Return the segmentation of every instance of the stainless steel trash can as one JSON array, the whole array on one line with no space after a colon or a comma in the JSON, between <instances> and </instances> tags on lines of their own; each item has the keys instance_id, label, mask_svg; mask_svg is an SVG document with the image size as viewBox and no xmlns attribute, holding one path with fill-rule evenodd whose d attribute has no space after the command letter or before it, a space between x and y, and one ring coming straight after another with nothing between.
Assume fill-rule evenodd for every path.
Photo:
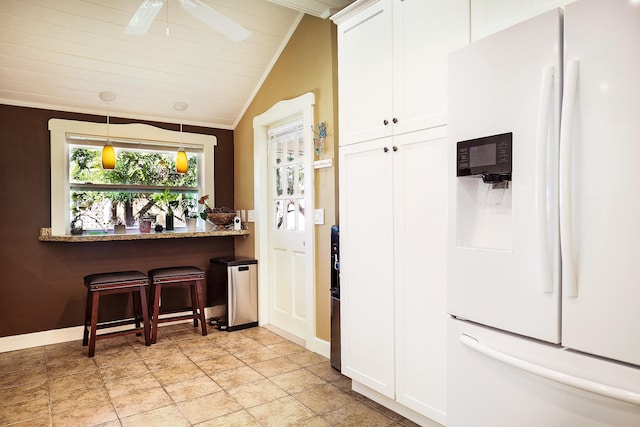
<instances>
[{"instance_id":1,"label":"stainless steel trash can","mask_svg":"<svg viewBox=\"0 0 640 427\"><path fill-rule=\"evenodd\" d=\"M215 288L224 287L226 312L224 319L219 325L220 329L230 331L258 326L258 300L257 277L257 260L241 257L230 256L230 257L211 258L211 267Z\"/></svg>"}]
</instances>

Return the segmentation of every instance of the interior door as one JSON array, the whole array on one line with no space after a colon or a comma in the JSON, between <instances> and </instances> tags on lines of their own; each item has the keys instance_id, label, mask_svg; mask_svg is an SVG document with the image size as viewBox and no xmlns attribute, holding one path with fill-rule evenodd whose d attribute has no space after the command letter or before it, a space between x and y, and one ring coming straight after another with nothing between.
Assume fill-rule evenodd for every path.
<instances>
[{"instance_id":1,"label":"interior door","mask_svg":"<svg viewBox=\"0 0 640 427\"><path fill-rule=\"evenodd\" d=\"M268 192L270 196L268 216L269 228L269 261L271 266L269 317L271 324L298 337L304 338L307 317L305 283L305 228L307 211L305 204L305 148L302 120L297 120L269 130L268 165Z\"/></svg>"}]
</instances>

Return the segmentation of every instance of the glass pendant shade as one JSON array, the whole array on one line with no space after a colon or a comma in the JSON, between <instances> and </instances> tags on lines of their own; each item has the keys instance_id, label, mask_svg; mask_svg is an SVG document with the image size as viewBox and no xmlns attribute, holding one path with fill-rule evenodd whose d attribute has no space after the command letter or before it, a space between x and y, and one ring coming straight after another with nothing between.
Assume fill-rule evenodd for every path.
<instances>
[{"instance_id":1,"label":"glass pendant shade","mask_svg":"<svg viewBox=\"0 0 640 427\"><path fill-rule=\"evenodd\" d=\"M116 164L116 155L115 151L113 147L109 142L103 146L102 153L102 165L103 169L114 169Z\"/></svg>"},{"instance_id":2,"label":"glass pendant shade","mask_svg":"<svg viewBox=\"0 0 640 427\"><path fill-rule=\"evenodd\" d=\"M186 173L188 169L188 159L185 151L181 149L178 150L176 157L176 171L179 173Z\"/></svg>"}]
</instances>

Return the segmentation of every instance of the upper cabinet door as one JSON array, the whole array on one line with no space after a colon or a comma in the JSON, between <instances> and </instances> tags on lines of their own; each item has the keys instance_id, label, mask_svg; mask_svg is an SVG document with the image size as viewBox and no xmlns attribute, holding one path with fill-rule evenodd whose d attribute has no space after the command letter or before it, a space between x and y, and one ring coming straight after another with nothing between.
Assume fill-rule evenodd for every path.
<instances>
[{"instance_id":1,"label":"upper cabinet door","mask_svg":"<svg viewBox=\"0 0 640 427\"><path fill-rule=\"evenodd\" d=\"M393 42L394 88L393 119L398 123L394 123L393 132L399 134L429 128L446 124L447 98L447 57L449 53L469 43L469 12L467 0L393 0L393 21L394 37Z\"/></svg>"},{"instance_id":2,"label":"upper cabinet door","mask_svg":"<svg viewBox=\"0 0 640 427\"><path fill-rule=\"evenodd\" d=\"M339 56L339 91L340 105L339 116L341 132L340 145L350 144L390 135L392 131L392 23L390 0L384 0L368 6L365 10L341 23L338 30Z\"/></svg>"}]
</instances>

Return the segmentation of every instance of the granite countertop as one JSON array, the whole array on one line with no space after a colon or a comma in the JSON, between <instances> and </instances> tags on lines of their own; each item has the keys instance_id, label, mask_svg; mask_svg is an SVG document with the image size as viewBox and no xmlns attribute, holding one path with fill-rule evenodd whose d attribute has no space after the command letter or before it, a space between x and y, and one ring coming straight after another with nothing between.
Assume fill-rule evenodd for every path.
<instances>
[{"instance_id":1,"label":"granite countertop","mask_svg":"<svg viewBox=\"0 0 640 427\"><path fill-rule=\"evenodd\" d=\"M170 231L143 233L137 231L129 230L124 234L114 234L113 231L103 232L86 232L81 235L51 235L51 228L41 228L39 238L40 241L47 242L89 242L112 241L148 240L161 239L171 239L188 238L211 237L242 236L246 236L250 234L249 230L222 230L200 231L188 231L181 229L174 231Z\"/></svg>"}]
</instances>

